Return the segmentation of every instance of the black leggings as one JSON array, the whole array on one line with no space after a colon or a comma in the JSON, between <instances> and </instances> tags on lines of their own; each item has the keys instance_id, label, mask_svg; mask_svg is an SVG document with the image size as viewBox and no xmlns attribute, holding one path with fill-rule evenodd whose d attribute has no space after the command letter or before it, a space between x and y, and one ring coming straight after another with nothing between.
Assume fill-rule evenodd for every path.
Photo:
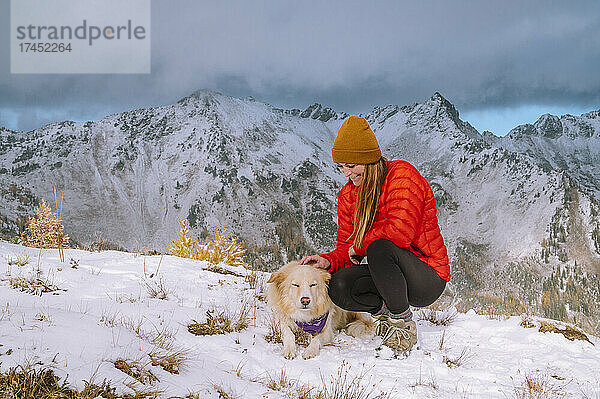
<instances>
[{"instance_id":1,"label":"black leggings","mask_svg":"<svg viewBox=\"0 0 600 399\"><path fill-rule=\"evenodd\" d=\"M374 314L381 310L384 301L389 311L395 314L405 312L410 306L423 307L431 304L442 294L447 282L441 278L434 269L419 259L406 248L399 247L389 240L380 239L372 242L367 248L367 254L368 264L353 265L334 273L331 277L329 285L329 296L334 303L343 309L351 311L362 311Z\"/></svg>"}]
</instances>

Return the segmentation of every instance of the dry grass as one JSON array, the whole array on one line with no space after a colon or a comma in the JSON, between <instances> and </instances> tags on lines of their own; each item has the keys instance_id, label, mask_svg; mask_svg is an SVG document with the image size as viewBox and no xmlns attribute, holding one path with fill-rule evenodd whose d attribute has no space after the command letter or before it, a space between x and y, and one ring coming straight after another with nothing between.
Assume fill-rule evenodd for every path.
<instances>
[{"instance_id":1,"label":"dry grass","mask_svg":"<svg viewBox=\"0 0 600 399\"><path fill-rule=\"evenodd\" d=\"M265 341L272 343L282 344L281 330L279 325L275 319L270 317L267 322L268 333L265 337ZM295 344L304 347L308 346L312 338L311 334L302 330L298 328L293 330L295 337Z\"/></svg>"},{"instance_id":2,"label":"dry grass","mask_svg":"<svg viewBox=\"0 0 600 399\"><path fill-rule=\"evenodd\" d=\"M164 370L172 374L179 374L189 360L189 352L186 350L179 350L175 351L171 350L172 351L154 351L148 354L151 360L152 366L160 366Z\"/></svg>"},{"instance_id":3,"label":"dry grass","mask_svg":"<svg viewBox=\"0 0 600 399\"><path fill-rule=\"evenodd\" d=\"M40 273L36 273L32 275L27 277L13 277L8 279L11 288L19 290L31 294L40 296L45 293L51 293L59 291L66 291L53 284L48 278L41 278Z\"/></svg>"},{"instance_id":4,"label":"dry grass","mask_svg":"<svg viewBox=\"0 0 600 399\"><path fill-rule=\"evenodd\" d=\"M223 384L213 384L213 388L218 394L220 399L238 399L239 397L238 395L234 393L232 389L229 387L226 388Z\"/></svg>"},{"instance_id":5,"label":"dry grass","mask_svg":"<svg viewBox=\"0 0 600 399\"><path fill-rule=\"evenodd\" d=\"M265 274L255 270L252 270L251 274L246 275L245 280L249 285L250 289L254 291L254 297L258 300L266 303L266 278Z\"/></svg>"},{"instance_id":6,"label":"dry grass","mask_svg":"<svg viewBox=\"0 0 600 399\"><path fill-rule=\"evenodd\" d=\"M266 381L262 382L271 390L281 392L286 399L325 399L323 389L319 390L306 384L301 383L297 380L288 379L285 370L282 370L280 374L273 377L269 376Z\"/></svg>"},{"instance_id":7,"label":"dry grass","mask_svg":"<svg viewBox=\"0 0 600 399\"><path fill-rule=\"evenodd\" d=\"M378 391L377 385L368 380L366 376L368 370L363 369L361 373L355 374L351 373L349 364L344 360L340 366L337 373L327 379L321 375L322 382L321 387L312 387L297 380L290 379L287 375L284 369L274 377L270 376L265 380L261 381L265 386L271 390L279 392L287 399L383 399L391 397L388 393Z\"/></svg>"},{"instance_id":8,"label":"dry grass","mask_svg":"<svg viewBox=\"0 0 600 399\"><path fill-rule=\"evenodd\" d=\"M134 303L141 300L141 294L136 297L132 295L128 294L115 294L114 298L109 295L108 296L115 301L119 303Z\"/></svg>"},{"instance_id":9,"label":"dry grass","mask_svg":"<svg viewBox=\"0 0 600 399\"><path fill-rule=\"evenodd\" d=\"M541 321L539 331L543 333L548 332L557 333L561 334L566 338L571 341L577 340L581 340L586 341L593 345L586 335L586 334L579 330L574 327L567 325L558 327L560 326L549 322Z\"/></svg>"},{"instance_id":10,"label":"dry grass","mask_svg":"<svg viewBox=\"0 0 600 399\"><path fill-rule=\"evenodd\" d=\"M153 325L153 330L148 330L144 328L144 319L135 320L124 317L118 317L118 314L109 314L104 311L99 321L110 328L118 327L122 327L132 332L139 338L157 347L166 351L173 351L175 333L166 326L161 329Z\"/></svg>"},{"instance_id":11,"label":"dry grass","mask_svg":"<svg viewBox=\"0 0 600 399\"><path fill-rule=\"evenodd\" d=\"M159 381L158 377L157 377L146 367L150 364L142 364L141 362L133 360L118 359L113 362L114 367L135 379L144 385L153 383Z\"/></svg>"},{"instance_id":12,"label":"dry grass","mask_svg":"<svg viewBox=\"0 0 600 399\"><path fill-rule=\"evenodd\" d=\"M0 373L0 398L37 399L92 399L100 397L107 399L143 399L143 397L129 394L119 395L116 394L116 388L110 386L110 381L105 380L100 384L96 384L91 377L88 382L84 380L84 389L79 392L57 377L51 369L45 368L37 370L28 365L26 366L19 366L10 369L4 373Z\"/></svg>"},{"instance_id":13,"label":"dry grass","mask_svg":"<svg viewBox=\"0 0 600 399\"><path fill-rule=\"evenodd\" d=\"M140 387L134 382L126 382L125 384L128 388L132 390L133 394L129 394L127 393L118 399L157 399L163 396L162 395L163 391L154 389L153 388L144 386Z\"/></svg>"},{"instance_id":14,"label":"dry grass","mask_svg":"<svg viewBox=\"0 0 600 399\"><path fill-rule=\"evenodd\" d=\"M514 379L511 377L513 381L513 394L516 399L548 399L563 398L568 396L568 393L564 391L565 384L562 384L552 381L547 374L535 373L537 374L526 374L518 384L519 385L514 385Z\"/></svg>"},{"instance_id":15,"label":"dry grass","mask_svg":"<svg viewBox=\"0 0 600 399\"><path fill-rule=\"evenodd\" d=\"M245 275L234 272L219 266L213 265L212 265L208 267L203 269L203 270L220 274L227 275L232 275L238 277L246 277Z\"/></svg>"},{"instance_id":16,"label":"dry grass","mask_svg":"<svg viewBox=\"0 0 600 399\"><path fill-rule=\"evenodd\" d=\"M2 306L0 309L0 321L2 321L5 319L10 320L11 315L12 317L12 312L10 308L10 305L7 301L6 305Z\"/></svg>"},{"instance_id":17,"label":"dry grass","mask_svg":"<svg viewBox=\"0 0 600 399\"><path fill-rule=\"evenodd\" d=\"M71 398L75 397L76 393L65 381L61 381L54 373L51 369L41 369L37 370L29 366L19 366L10 369L5 373L0 373L0 397L5 398Z\"/></svg>"},{"instance_id":18,"label":"dry grass","mask_svg":"<svg viewBox=\"0 0 600 399\"><path fill-rule=\"evenodd\" d=\"M331 377L330 381L326 383L322 375L323 388L321 389L319 398L328 399L383 399L391 397L389 393L383 392L377 390L377 385L365 380L367 370L363 370L361 373L353 375L350 372L350 365L344 360L340 366L336 375Z\"/></svg>"},{"instance_id":19,"label":"dry grass","mask_svg":"<svg viewBox=\"0 0 600 399\"><path fill-rule=\"evenodd\" d=\"M438 326L447 326L451 324L455 320L457 316L457 311L453 308L449 308L445 310L437 310L426 308L421 310L417 319L427 321Z\"/></svg>"},{"instance_id":20,"label":"dry grass","mask_svg":"<svg viewBox=\"0 0 600 399\"><path fill-rule=\"evenodd\" d=\"M444 349L444 346L446 342L446 330L444 330L441 335L438 347L440 351Z\"/></svg>"},{"instance_id":21,"label":"dry grass","mask_svg":"<svg viewBox=\"0 0 600 399\"><path fill-rule=\"evenodd\" d=\"M290 379L288 378L285 370L282 370L278 376L272 377L270 375L266 383L267 387L272 390L277 391L281 391L286 390L290 388L294 385Z\"/></svg>"},{"instance_id":22,"label":"dry grass","mask_svg":"<svg viewBox=\"0 0 600 399\"><path fill-rule=\"evenodd\" d=\"M233 313L228 310L224 310L218 311L214 309L206 311L207 320L203 323L199 323L194 320L188 326L188 331L195 335L215 335L241 331L247 328L249 324L249 315L250 309L247 302L244 302L237 313Z\"/></svg>"},{"instance_id":23,"label":"dry grass","mask_svg":"<svg viewBox=\"0 0 600 399\"><path fill-rule=\"evenodd\" d=\"M443 355L443 361L448 367L452 368L456 368L461 366L473 358L473 355L469 349L469 348L465 347L458 356L452 356Z\"/></svg>"},{"instance_id":24,"label":"dry grass","mask_svg":"<svg viewBox=\"0 0 600 399\"><path fill-rule=\"evenodd\" d=\"M529 314L523 314L522 316L521 314L521 319L520 326L524 327L525 328L534 328L535 326L534 322L533 321L533 317Z\"/></svg>"},{"instance_id":25,"label":"dry grass","mask_svg":"<svg viewBox=\"0 0 600 399\"><path fill-rule=\"evenodd\" d=\"M432 389L436 391L439 389L439 386L435 379L436 378L432 375L431 374L428 380L423 380L422 375L421 369L420 367L419 379L413 383L411 383L408 387L413 388L413 392L417 387L424 387Z\"/></svg>"},{"instance_id":26,"label":"dry grass","mask_svg":"<svg viewBox=\"0 0 600 399\"><path fill-rule=\"evenodd\" d=\"M155 298L159 299L164 300L168 299L168 296L174 292L173 289L167 288L164 283L161 276L158 280L146 279L142 279L142 284L146 290L150 298Z\"/></svg>"},{"instance_id":27,"label":"dry grass","mask_svg":"<svg viewBox=\"0 0 600 399\"><path fill-rule=\"evenodd\" d=\"M12 257L8 257L7 260L7 264L10 266L17 266L21 267L27 265L29 262L29 256L25 254L20 256Z\"/></svg>"}]
</instances>

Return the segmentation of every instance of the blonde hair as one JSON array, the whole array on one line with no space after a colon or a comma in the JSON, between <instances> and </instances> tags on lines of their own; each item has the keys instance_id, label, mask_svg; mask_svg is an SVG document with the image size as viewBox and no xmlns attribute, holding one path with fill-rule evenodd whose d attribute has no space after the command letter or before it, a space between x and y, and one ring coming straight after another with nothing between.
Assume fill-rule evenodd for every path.
<instances>
[{"instance_id":1,"label":"blonde hair","mask_svg":"<svg viewBox=\"0 0 600 399\"><path fill-rule=\"evenodd\" d=\"M382 156L377 162L365 165L365 169L363 175L363 179L358 188L356 209L354 215L354 231L350 237L354 237L353 244L356 248L360 246L366 233L373 225L377 211L379 207L380 196L384 180L386 176L388 167L388 160Z\"/></svg>"}]
</instances>

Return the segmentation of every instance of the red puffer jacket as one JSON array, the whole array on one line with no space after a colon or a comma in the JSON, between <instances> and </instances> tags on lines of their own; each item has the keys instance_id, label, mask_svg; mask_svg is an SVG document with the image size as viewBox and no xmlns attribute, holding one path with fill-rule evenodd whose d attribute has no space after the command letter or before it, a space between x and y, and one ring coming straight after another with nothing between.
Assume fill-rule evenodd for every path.
<instances>
[{"instance_id":1,"label":"red puffer jacket","mask_svg":"<svg viewBox=\"0 0 600 399\"><path fill-rule=\"evenodd\" d=\"M405 247L430 266L446 281L450 281L450 270L447 252L438 224L435 201L431 188L415 167L406 161L397 160L388 162L388 172L383 184L379 207L372 227L365 235L361 247L355 247L355 252L361 257L365 256L367 246L376 239L388 239L400 247ZM348 255L348 250L352 243L349 238L353 231L353 217L356 204L357 188L350 180L341 190L338 197L338 225L337 248L332 252L321 255L330 261L330 274L352 265Z\"/></svg>"}]
</instances>

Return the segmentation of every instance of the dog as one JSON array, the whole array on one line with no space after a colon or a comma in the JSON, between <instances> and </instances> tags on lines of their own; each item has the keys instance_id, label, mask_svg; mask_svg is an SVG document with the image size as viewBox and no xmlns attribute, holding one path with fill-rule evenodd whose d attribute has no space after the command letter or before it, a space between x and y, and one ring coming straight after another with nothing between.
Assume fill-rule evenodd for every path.
<instances>
[{"instance_id":1,"label":"dog","mask_svg":"<svg viewBox=\"0 0 600 399\"><path fill-rule=\"evenodd\" d=\"M355 337L374 332L375 325L368 313L347 311L340 308L331 301L328 294L328 283L331 277L328 272L309 265L302 265L294 260L273 273L268 281L269 285L266 292L267 302L272 309L276 320L280 326L283 345L283 356L288 359L294 359L297 355L294 330L301 329L312 333L311 341L302 354L303 359L309 359L318 355L322 346L332 341L335 331L345 329L348 335Z\"/></svg>"}]
</instances>

